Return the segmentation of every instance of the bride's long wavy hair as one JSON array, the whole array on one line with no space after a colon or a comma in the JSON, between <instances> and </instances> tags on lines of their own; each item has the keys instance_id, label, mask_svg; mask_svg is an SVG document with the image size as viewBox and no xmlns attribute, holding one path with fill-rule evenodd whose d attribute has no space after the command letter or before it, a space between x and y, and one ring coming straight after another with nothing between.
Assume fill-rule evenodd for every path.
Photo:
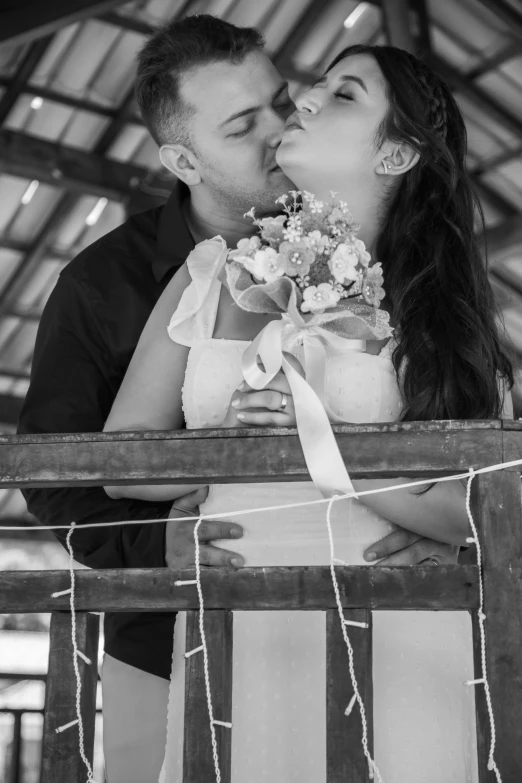
<instances>
[{"instance_id":1,"label":"bride's long wavy hair","mask_svg":"<svg viewBox=\"0 0 522 783\"><path fill-rule=\"evenodd\" d=\"M421 155L418 163L390 187L380 233L373 252L383 266L386 288L400 340L393 354L394 371L400 376L405 403L402 420L478 419L499 417L503 401L502 386L513 386L513 372L510 359L500 340L497 311L487 275L485 253L475 232L477 215L482 231L484 227L482 211L472 189L465 165L467 137L462 115L447 85L426 65L406 51L388 46L355 45L343 50L328 68L353 55L368 54L375 58L385 79L389 108L375 139L378 149L385 140L408 143Z\"/></svg>"}]
</instances>

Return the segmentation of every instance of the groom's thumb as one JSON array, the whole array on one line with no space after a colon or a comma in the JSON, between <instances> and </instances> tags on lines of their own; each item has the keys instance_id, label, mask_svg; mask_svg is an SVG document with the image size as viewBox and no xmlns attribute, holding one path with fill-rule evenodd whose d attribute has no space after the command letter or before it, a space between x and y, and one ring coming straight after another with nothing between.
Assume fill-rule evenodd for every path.
<instances>
[{"instance_id":1,"label":"groom's thumb","mask_svg":"<svg viewBox=\"0 0 522 783\"><path fill-rule=\"evenodd\" d=\"M208 495L209 489L207 485L177 499L175 506L180 510L190 513L198 509L199 505L205 501Z\"/></svg>"}]
</instances>

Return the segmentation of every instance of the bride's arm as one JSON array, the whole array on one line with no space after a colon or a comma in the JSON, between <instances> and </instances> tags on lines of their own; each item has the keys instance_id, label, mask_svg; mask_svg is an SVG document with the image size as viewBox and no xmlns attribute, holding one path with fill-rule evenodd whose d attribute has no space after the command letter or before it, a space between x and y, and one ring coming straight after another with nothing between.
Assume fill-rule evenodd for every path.
<instances>
[{"instance_id":1,"label":"bride's arm","mask_svg":"<svg viewBox=\"0 0 522 783\"><path fill-rule=\"evenodd\" d=\"M144 328L104 428L104 432L127 431L177 430L183 426L181 395L189 349L172 341L167 332L167 327L185 289L192 282L187 268L184 264L176 273L157 302ZM170 500L180 497L203 485L143 485L134 484L121 486L105 486L105 490L112 499L127 497L153 501Z\"/></svg>"},{"instance_id":2,"label":"bride's arm","mask_svg":"<svg viewBox=\"0 0 522 783\"><path fill-rule=\"evenodd\" d=\"M427 492L420 493L425 487L397 490L360 497L360 501L390 521L402 527L427 537L448 543L462 546L466 544L466 538L473 533L470 529L465 505L466 481L456 480L447 482L433 484ZM407 483L416 479L381 479L379 480L356 480L352 482L356 491L375 489ZM513 419L513 406L511 393L506 389L503 389L503 410L500 418Z\"/></svg>"}]
</instances>

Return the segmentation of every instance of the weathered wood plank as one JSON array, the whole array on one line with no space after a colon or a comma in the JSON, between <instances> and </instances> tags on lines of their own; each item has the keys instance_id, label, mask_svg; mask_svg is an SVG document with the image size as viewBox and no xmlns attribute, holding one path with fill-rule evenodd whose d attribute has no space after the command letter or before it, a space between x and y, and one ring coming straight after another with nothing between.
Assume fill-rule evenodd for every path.
<instances>
[{"instance_id":1,"label":"weathered wood plank","mask_svg":"<svg viewBox=\"0 0 522 783\"><path fill-rule=\"evenodd\" d=\"M480 537L483 561L487 671L495 720L496 736L495 758L503 780L507 783L519 781L522 768L522 744L519 739L522 719L522 509L519 472L505 470L480 476L473 482L472 509L476 525L482 532ZM483 685L476 685L476 704L480 778L481 783L495 779L493 773L486 771L491 735ZM480 677L477 621L475 617L475 650L476 678Z\"/></svg>"},{"instance_id":2,"label":"weathered wood plank","mask_svg":"<svg viewBox=\"0 0 522 783\"><path fill-rule=\"evenodd\" d=\"M327 656L327 724L326 728L327 744L327 783L368 783L368 763L361 744L362 734L361 716L357 701L353 706L351 713L346 717L345 712L354 694L349 672L349 665L348 653L342 633L339 615L336 608L326 612ZM373 757L373 687L372 664L372 613L367 610L349 610L344 613L345 619L368 624L369 628L347 627L348 634L354 651L354 669L360 693L365 707L368 735L368 750Z\"/></svg>"},{"instance_id":3,"label":"weathered wood plank","mask_svg":"<svg viewBox=\"0 0 522 783\"><path fill-rule=\"evenodd\" d=\"M49 664L46 687L42 758L41 783L70 783L87 779L87 770L79 752L79 736L78 723L58 734L55 729L76 719L76 680L73 662L73 650L71 638L71 617L68 612L53 612L51 619ZM84 733L84 745L85 755L92 767L94 742L99 631L99 616L79 611L76 615L76 636L78 648L93 662L90 666L78 657L78 664L82 684L81 709Z\"/></svg>"},{"instance_id":4,"label":"weathered wood plank","mask_svg":"<svg viewBox=\"0 0 522 783\"><path fill-rule=\"evenodd\" d=\"M377 566L346 566L336 568L343 606L347 608L465 610L476 609L478 605L478 577L476 567L471 565L396 567ZM242 568L238 570L223 568L204 568L201 573L206 606L210 609L227 608L237 610L320 610L336 607L329 566ZM185 610L198 608L197 593L193 586L176 586L174 581L195 579L195 569L176 571L165 568L152 569L126 569L80 570L76 572L76 605L79 610L123 612ZM52 598L50 594L70 587L69 571L0 571L0 612L42 612L68 609L69 596Z\"/></svg>"},{"instance_id":5,"label":"weathered wood plank","mask_svg":"<svg viewBox=\"0 0 522 783\"><path fill-rule=\"evenodd\" d=\"M0 445L1 476L0 487L33 486L88 486L108 484L197 482L228 483L305 480L309 478L299 439L294 429L269 431L240 429L173 433L129 433L83 436L58 436L20 441L14 436L4 437ZM488 426L443 427L412 424L391 424L366 426L344 425L335 428L340 449L350 474L359 478L403 476L440 475L481 467L501 461L503 434L499 424Z\"/></svg>"},{"instance_id":6,"label":"weathered wood plank","mask_svg":"<svg viewBox=\"0 0 522 783\"><path fill-rule=\"evenodd\" d=\"M183 771L183 783L198 783L215 779L208 709L205 686L203 653L197 653L186 660ZM230 611L205 611L204 616L205 634L209 656L209 670L214 719L225 722L232 722L232 662L233 640L233 617ZM219 765L222 783L231 783L231 757L232 729L215 725ZM186 653L201 646L201 637L199 631L199 612L191 611L187 613L186 646Z\"/></svg>"}]
</instances>

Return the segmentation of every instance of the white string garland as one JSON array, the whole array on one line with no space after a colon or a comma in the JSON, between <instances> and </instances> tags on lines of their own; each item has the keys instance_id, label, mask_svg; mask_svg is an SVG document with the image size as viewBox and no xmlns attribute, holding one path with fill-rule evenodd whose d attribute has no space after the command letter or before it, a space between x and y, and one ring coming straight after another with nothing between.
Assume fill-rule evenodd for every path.
<instances>
[{"instance_id":1,"label":"white string garland","mask_svg":"<svg viewBox=\"0 0 522 783\"><path fill-rule=\"evenodd\" d=\"M368 762L370 779L374 778L376 773L379 783L383 782L380 772L368 749L368 736L366 716L364 704L360 694L354 668L354 656L353 649L346 628L349 621L345 621L344 614L339 588L335 571L335 556L333 534L331 524L331 512L334 502L340 498L335 494L330 500L328 504L326 518L330 549L330 569L343 636L347 648L349 660L349 671L355 698L359 706L362 724L362 738L361 740L364 754Z\"/></svg>"},{"instance_id":2,"label":"white string garland","mask_svg":"<svg viewBox=\"0 0 522 783\"><path fill-rule=\"evenodd\" d=\"M478 613L480 633L482 678L465 682L467 686L484 684L490 726L491 742L487 769L494 772L498 783L503 782L494 758L496 736L493 711L486 667L485 615L483 611L484 599L482 567L482 556L478 534L471 512L471 484L475 475L522 465L522 459L485 467L475 470L471 468L465 473L346 494L310 501L228 512L213 513L209 518L213 519L314 505L322 503L328 503L326 517L330 546L330 568L337 606L342 625L342 631L349 657L349 666L354 694L344 714L349 716L356 700L359 706L363 728L362 739L363 750L368 762L370 780L377 774L379 783L384 783L377 766L368 749L366 716L353 666L353 650L346 629L346 625L357 625L352 621L345 620L335 570L335 563L344 564L335 556L330 517L333 503L338 500L345 499L454 480L467 479L466 508L468 519L474 534L467 542L476 544L479 575L480 604ZM88 772L87 783L95 783L91 766L85 755L83 723L81 713L81 682L77 660L80 656L88 665L92 662L77 648L76 635L76 621L74 601L75 589L75 577L73 565L73 552L70 540L77 523L73 522L68 525L37 526L44 530L68 529L66 543L69 554L69 568L71 580L71 588L53 593L52 598L70 593L71 629L73 652L73 662L76 679L76 719L54 730L58 733L78 724L80 754ZM196 580L178 580L175 585L196 584L199 598L199 627L202 644L200 648L186 653L185 658L202 650L204 657L204 671L216 783L221 783L215 725L233 728L231 723L214 720L210 684L207 647L204 626L204 604L201 581L200 554L199 539L197 533L200 525L206 517L202 515L192 516L186 515L184 521L197 520L194 530ZM134 520L81 524L82 528L135 524L151 524L179 519L173 518ZM5 530L27 530L27 526L4 526ZM364 628L364 623L356 624Z\"/></svg>"},{"instance_id":3,"label":"white string garland","mask_svg":"<svg viewBox=\"0 0 522 783\"><path fill-rule=\"evenodd\" d=\"M494 758L494 753L496 738L494 717L489 685L487 677L486 658L485 622L484 605L484 592L482 566L482 552L477 529L474 522L471 509L471 485L476 471L470 468L466 494L466 509L468 518L474 537L466 539L467 543L476 544L477 554L477 561L479 576L479 603L478 618L480 635L481 657L481 678L475 681L468 681L465 685L483 684L488 711L491 739L489 755L487 767L489 771L494 771L497 783L502 783L502 779Z\"/></svg>"}]
</instances>

